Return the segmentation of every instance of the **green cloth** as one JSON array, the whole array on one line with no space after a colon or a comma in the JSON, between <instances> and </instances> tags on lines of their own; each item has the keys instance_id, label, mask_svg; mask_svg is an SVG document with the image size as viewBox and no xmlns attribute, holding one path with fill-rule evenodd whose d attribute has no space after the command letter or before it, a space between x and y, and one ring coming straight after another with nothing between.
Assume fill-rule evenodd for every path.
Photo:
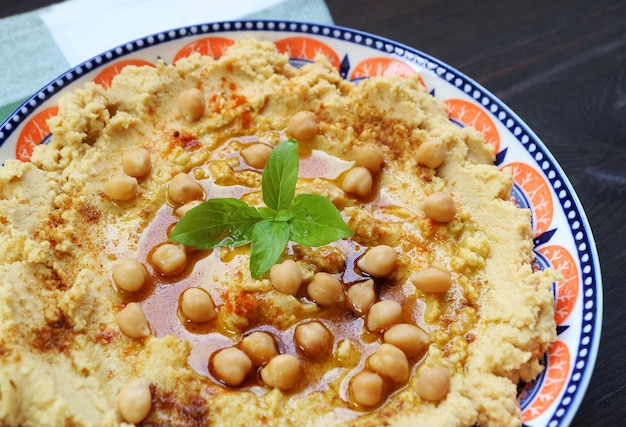
<instances>
[{"instance_id":1,"label":"green cloth","mask_svg":"<svg viewBox=\"0 0 626 427\"><path fill-rule=\"evenodd\" d=\"M27 98L69 68L68 64L45 25L39 18L36 11L0 19L0 74L1 78L0 91L0 123Z\"/></svg>"}]
</instances>

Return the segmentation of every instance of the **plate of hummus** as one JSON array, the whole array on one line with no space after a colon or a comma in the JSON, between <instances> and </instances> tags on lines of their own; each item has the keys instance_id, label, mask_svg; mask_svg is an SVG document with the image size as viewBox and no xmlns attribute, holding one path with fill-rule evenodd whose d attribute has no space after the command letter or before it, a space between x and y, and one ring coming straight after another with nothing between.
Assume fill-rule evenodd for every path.
<instances>
[{"instance_id":1,"label":"plate of hummus","mask_svg":"<svg viewBox=\"0 0 626 427\"><path fill-rule=\"evenodd\" d=\"M569 426L583 397L595 363L602 322L602 289L598 256L586 215L569 181L545 145L514 112L469 77L419 50L353 29L299 22L255 20L208 23L152 34L111 49L67 71L29 98L0 127L0 421L7 426L229 425L313 426L426 425L487 426Z\"/></svg>"}]
</instances>

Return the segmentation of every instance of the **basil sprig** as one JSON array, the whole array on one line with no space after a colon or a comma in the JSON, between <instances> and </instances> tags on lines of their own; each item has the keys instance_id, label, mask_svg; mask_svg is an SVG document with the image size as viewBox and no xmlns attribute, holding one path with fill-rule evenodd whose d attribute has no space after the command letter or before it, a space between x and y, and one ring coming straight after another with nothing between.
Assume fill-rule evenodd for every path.
<instances>
[{"instance_id":1,"label":"basil sprig","mask_svg":"<svg viewBox=\"0 0 626 427\"><path fill-rule=\"evenodd\" d=\"M240 200L232 198L218 198L210 199L191 209L176 225L169 236L169 240L199 249L213 249L219 247L236 247L250 244L250 270L253 278L259 279L277 262L290 240L305 246L316 247L353 235L353 231L346 225L340 213L330 200L320 195L312 194L303 194L295 195L299 166L298 159L298 143L294 140L288 140L280 143L272 150L262 175L262 191L264 207L253 207Z\"/></svg>"}]
</instances>

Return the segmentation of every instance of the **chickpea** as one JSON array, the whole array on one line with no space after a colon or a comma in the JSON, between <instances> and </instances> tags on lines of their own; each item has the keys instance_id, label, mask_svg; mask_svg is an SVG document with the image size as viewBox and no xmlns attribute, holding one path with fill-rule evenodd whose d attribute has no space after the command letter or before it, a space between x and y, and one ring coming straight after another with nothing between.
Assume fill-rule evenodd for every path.
<instances>
[{"instance_id":1,"label":"chickpea","mask_svg":"<svg viewBox=\"0 0 626 427\"><path fill-rule=\"evenodd\" d=\"M417 357L423 352L425 347L431 342L427 333L417 326L410 324L404 323L402 324L396 324L385 331L383 338L384 342L395 346L404 352L407 357Z\"/></svg>"},{"instance_id":2,"label":"chickpea","mask_svg":"<svg viewBox=\"0 0 626 427\"><path fill-rule=\"evenodd\" d=\"M185 318L193 322L201 323L209 321L216 317L217 313L216 312L215 305L209 293L203 289L199 288L188 288L181 294L181 311Z\"/></svg>"},{"instance_id":3,"label":"chickpea","mask_svg":"<svg viewBox=\"0 0 626 427\"><path fill-rule=\"evenodd\" d=\"M438 222L449 222L453 220L456 214L456 208L453 198L448 194L439 192L431 195L424 199L421 206L426 216L431 219Z\"/></svg>"},{"instance_id":4,"label":"chickpea","mask_svg":"<svg viewBox=\"0 0 626 427\"><path fill-rule=\"evenodd\" d=\"M401 321L402 315L402 306L397 302L393 300L383 300L375 303L369 309L366 322L367 329L372 332L379 332Z\"/></svg>"},{"instance_id":5,"label":"chickpea","mask_svg":"<svg viewBox=\"0 0 626 427\"><path fill-rule=\"evenodd\" d=\"M186 203L174 209L174 215L180 218L184 217L188 211L202 203L202 201L200 200L193 200L191 201Z\"/></svg>"},{"instance_id":6,"label":"chickpea","mask_svg":"<svg viewBox=\"0 0 626 427\"><path fill-rule=\"evenodd\" d=\"M376 295L374 287L374 279L368 279L368 280L351 285L346 292L349 306L352 311L358 315L363 315L368 311L370 307L376 300Z\"/></svg>"},{"instance_id":7,"label":"chickpea","mask_svg":"<svg viewBox=\"0 0 626 427\"><path fill-rule=\"evenodd\" d=\"M363 371L354 376L350 384L350 389L353 399L358 405L367 406L376 406L383 400L384 380L380 375L374 372L367 371Z\"/></svg>"},{"instance_id":8,"label":"chickpea","mask_svg":"<svg viewBox=\"0 0 626 427\"><path fill-rule=\"evenodd\" d=\"M381 147L373 143L369 143L362 146L358 146L354 148L355 161L357 165L367 168L372 174L379 172L384 161L384 155Z\"/></svg>"},{"instance_id":9,"label":"chickpea","mask_svg":"<svg viewBox=\"0 0 626 427\"><path fill-rule=\"evenodd\" d=\"M301 350L307 355L314 358L318 358L328 354L330 352L334 339L333 335L324 324L318 321L313 321L301 324L296 327L294 337L296 343L299 349Z\"/></svg>"},{"instance_id":10,"label":"chickpea","mask_svg":"<svg viewBox=\"0 0 626 427\"><path fill-rule=\"evenodd\" d=\"M170 182L168 186L168 196L171 202L176 205L183 204L195 200L201 200L204 196L204 191L201 185L190 176L184 173L178 173Z\"/></svg>"},{"instance_id":11,"label":"chickpea","mask_svg":"<svg viewBox=\"0 0 626 427\"><path fill-rule=\"evenodd\" d=\"M103 193L111 199L121 201L127 201L133 198L137 192L138 183L136 178L123 174L119 174L111 177L104 183Z\"/></svg>"},{"instance_id":12,"label":"chickpea","mask_svg":"<svg viewBox=\"0 0 626 427\"><path fill-rule=\"evenodd\" d=\"M134 302L130 302L121 310L115 314L115 319L122 333L131 338L145 338L151 334L150 326L140 305Z\"/></svg>"},{"instance_id":13,"label":"chickpea","mask_svg":"<svg viewBox=\"0 0 626 427\"><path fill-rule=\"evenodd\" d=\"M441 138L432 138L421 143L417 150L415 155L418 163L433 169L437 168L445 161L446 155L446 147Z\"/></svg>"},{"instance_id":14,"label":"chickpea","mask_svg":"<svg viewBox=\"0 0 626 427\"><path fill-rule=\"evenodd\" d=\"M240 154L247 164L257 169L263 169L265 166L270 155L272 151L272 147L262 143L255 143L247 146L241 150Z\"/></svg>"},{"instance_id":15,"label":"chickpea","mask_svg":"<svg viewBox=\"0 0 626 427\"><path fill-rule=\"evenodd\" d=\"M424 292L431 293L443 293L449 290L452 283L452 279L449 272L436 267L428 267L411 275L410 279L414 286Z\"/></svg>"},{"instance_id":16,"label":"chickpea","mask_svg":"<svg viewBox=\"0 0 626 427\"><path fill-rule=\"evenodd\" d=\"M144 378L138 378L128 383L121 388L117 396L117 406L121 416L126 422L134 424L141 423L149 414L152 407L152 396L150 388L150 382Z\"/></svg>"},{"instance_id":17,"label":"chickpea","mask_svg":"<svg viewBox=\"0 0 626 427\"><path fill-rule=\"evenodd\" d=\"M451 379L451 376L449 370L441 366L436 366L420 373L417 379L416 386L417 393L419 394L422 399L430 401L438 401L446 397L449 391Z\"/></svg>"},{"instance_id":18,"label":"chickpea","mask_svg":"<svg viewBox=\"0 0 626 427\"><path fill-rule=\"evenodd\" d=\"M357 266L366 273L374 277L383 277L389 275L393 270L396 264L397 255L392 247L385 245L379 245L369 249L357 262Z\"/></svg>"},{"instance_id":19,"label":"chickpea","mask_svg":"<svg viewBox=\"0 0 626 427\"><path fill-rule=\"evenodd\" d=\"M263 380L269 387L277 388L281 390L289 390L295 386L300 376L301 369L299 360L294 356L290 354L280 354L271 359L267 365L261 369L260 373Z\"/></svg>"},{"instance_id":20,"label":"chickpea","mask_svg":"<svg viewBox=\"0 0 626 427\"><path fill-rule=\"evenodd\" d=\"M289 259L279 264L275 264L270 270L270 280L274 288L280 292L290 295L296 295L303 279L303 275L301 270L297 263L293 259Z\"/></svg>"},{"instance_id":21,"label":"chickpea","mask_svg":"<svg viewBox=\"0 0 626 427\"><path fill-rule=\"evenodd\" d=\"M203 92L197 88L191 88L181 92L178 97L178 109L187 122L193 122L199 119L204 113L206 105L206 101Z\"/></svg>"},{"instance_id":22,"label":"chickpea","mask_svg":"<svg viewBox=\"0 0 626 427\"><path fill-rule=\"evenodd\" d=\"M373 179L370 171L364 167L357 166L349 170L344 177L342 183L342 189L346 192L362 197L366 197L372 194L373 183Z\"/></svg>"},{"instance_id":23,"label":"chickpea","mask_svg":"<svg viewBox=\"0 0 626 427\"><path fill-rule=\"evenodd\" d=\"M187 265L187 254L184 246L171 243L166 243L157 247L151 254L151 262L157 271L164 276L168 277L182 273L185 269Z\"/></svg>"},{"instance_id":24,"label":"chickpea","mask_svg":"<svg viewBox=\"0 0 626 427\"><path fill-rule=\"evenodd\" d=\"M112 269L112 277L117 287L126 292L135 292L141 289L146 282L148 274L145 268L137 259L128 258L117 260Z\"/></svg>"},{"instance_id":25,"label":"chickpea","mask_svg":"<svg viewBox=\"0 0 626 427\"><path fill-rule=\"evenodd\" d=\"M330 306L342 303L345 299L341 282L335 277L328 273L322 272L317 272L307 287L307 293L313 301L322 306Z\"/></svg>"},{"instance_id":26,"label":"chickpea","mask_svg":"<svg viewBox=\"0 0 626 427\"><path fill-rule=\"evenodd\" d=\"M212 359L212 368L214 376L227 385L233 387L239 386L246 378L252 369L252 362L248 356L241 350L235 347L228 347L215 353Z\"/></svg>"},{"instance_id":27,"label":"chickpea","mask_svg":"<svg viewBox=\"0 0 626 427\"><path fill-rule=\"evenodd\" d=\"M259 331L256 331L243 338L241 342L241 348L252 361L253 366L258 367L268 362L279 353L273 336L268 333Z\"/></svg>"},{"instance_id":28,"label":"chickpea","mask_svg":"<svg viewBox=\"0 0 626 427\"><path fill-rule=\"evenodd\" d=\"M318 129L317 117L316 117L315 113L308 111L300 111L292 116L287 127L286 132L292 136L297 140L304 141L312 139L317 135Z\"/></svg>"},{"instance_id":29,"label":"chickpea","mask_svg":"<svg viewBox=\"0 0 626 427\"><path fill-rule=\"evenodd\" d=\"M137 148L125 152L122 156L121 161L124 172L131 177L139 178L148 174L151 169L151 159L150 154L146 148Z\"/></svg>"},{"instance_id":30,"label":"chickpea","mask_svg":"<svg viewBox=\"0 0 626 427\"><path fill-rule=\"evenodd\" d=\"M383 377L391 379L394 383L401 383L407 381L410 376L410 369L407 357L406 356L403 351L393 345L384 342L368 359L368 364L369 368Z\"/></svg>"}]
</instances>

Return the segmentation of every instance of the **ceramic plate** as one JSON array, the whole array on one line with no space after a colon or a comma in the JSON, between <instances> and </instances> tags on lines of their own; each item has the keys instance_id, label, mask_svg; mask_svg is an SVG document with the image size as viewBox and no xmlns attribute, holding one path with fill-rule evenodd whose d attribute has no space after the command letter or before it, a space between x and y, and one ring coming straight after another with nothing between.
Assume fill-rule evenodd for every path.
<instances>
[{"instance_id":1,"label":"ceramic plate","mask_svg":"<svg viewBox=\"0 0 626 427\"><path fill-rule=\"evenodd\" d=\"M512 111L485 89L457 70L420 51L380 37L349 29L308 23L277 21L235 21L203 24L176 29L144 37L103 53L64 73L32 96L0 126L0 161L15 157L26 162L35 145L47 142L50 134L45 120L56 113L59 97L66 91L75 89L88 81L95 81L106 87L120 70L127 64L154 64L160 59L170 63L195 51L218 57L234 40L249 37L273 40L280 50L288 53L294 66L310 62L318 53L325 54L346 80L357 81L371 76L396 74L407 75L418 73L429 92L448 106L451 120L460 126L471 125L481 131L496 154L496 164L501 168L512 167L515 181L512 197L519 206L530 208L535 240L536 268L555 267L563 272L563 281L554 284L556 322L558 326L558 341L552 345L545 357L546 370L535 382L520 387L518 398L522 407L524 423L528 426L566 426L571 422L587 387L596 358L602 319L602 293L599 263L593 237L582 207L568 179L543 143Z\"/></svg>"}]
</instances>

